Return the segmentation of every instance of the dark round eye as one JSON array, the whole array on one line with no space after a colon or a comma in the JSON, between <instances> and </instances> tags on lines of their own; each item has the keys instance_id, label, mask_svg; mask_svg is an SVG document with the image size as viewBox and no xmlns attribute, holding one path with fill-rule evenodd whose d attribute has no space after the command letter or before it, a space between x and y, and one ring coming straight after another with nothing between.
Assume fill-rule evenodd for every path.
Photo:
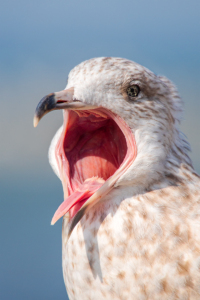
<instances>
[{"instance_id":1,"label":"dark round eye","mask_svg":"<svg viewBox=\"0 0 200 300\"><path fill-rule=\"evenodd\" d=\"M138 85L133 85L127 88L127 93L129 97L137 97L140 91L140 89Z\"/></svg>"}]
</instances>

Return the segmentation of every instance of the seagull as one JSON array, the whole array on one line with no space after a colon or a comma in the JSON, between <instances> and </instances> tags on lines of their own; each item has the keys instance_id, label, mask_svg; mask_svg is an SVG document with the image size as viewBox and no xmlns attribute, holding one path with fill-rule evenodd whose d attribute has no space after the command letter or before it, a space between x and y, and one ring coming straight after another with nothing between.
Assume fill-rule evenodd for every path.
<instances>
[{"instance_id":1,"label":"seagull","mask_svg":"<svg viewBox=\"0 0 200 300\"><path fill-rule=\"evenodd\" d=\"M106 300L115 300L200 299L200 177L195 173L189 156L190 146L179 127L182 116L182 102L173 83L163 76L158 76L144 67L132 61L122 58L102 57L88 60L75 67L69 74L67 86L63 91L52 93L42 98L37 107L34 117L34 126L36 126L41 118L50 111L62 109L64 118L63 125L54 136L49 149L49 160L53 169L62 182L64 195L64 200L54 214L51 225L63 216L62 235L62 259L63 275L68 295L70 300Z\"/></svg>"}]
</instances>

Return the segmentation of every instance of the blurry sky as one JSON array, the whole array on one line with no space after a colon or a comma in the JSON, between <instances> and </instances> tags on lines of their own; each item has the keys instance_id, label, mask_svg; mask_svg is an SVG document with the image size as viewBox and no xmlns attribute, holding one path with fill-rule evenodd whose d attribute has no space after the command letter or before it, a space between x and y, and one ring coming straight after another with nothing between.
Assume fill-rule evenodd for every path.
<instances>
[{"instance_id":1,"label":"blurry sky","mask_svg":"<svg viewBox=\"0 0 200 300\"><path fill-rule=\"evenodd\" d=\"M62 112L54 112L46 116L35 130L32 125L33 116L36 105L43 96L51 92L59 91L65 87L69 70L84 60L99 56L111 56L124 57L135 61L145 66L157 74L165 75L176 84L185 104L185 111L182 129L187 136L192 146L191 156L196 170L200 173L200 161L199 157L200 141L199 134L200 122L199 118L200 102L200 0L170 0L166 1L152 0L122 0L80 1L54 0L9 0L0 2L0 128L1 145L0 150L0 189L1 194L0 223L1 242L0 247L0 299L66 299L66 292L62 278L61 261L61 220L53 228L49 225L52 216L62 200L62 187L48 165L47 153L50 142L56 130L62 123Z\"/></svg>"}]
</instances>

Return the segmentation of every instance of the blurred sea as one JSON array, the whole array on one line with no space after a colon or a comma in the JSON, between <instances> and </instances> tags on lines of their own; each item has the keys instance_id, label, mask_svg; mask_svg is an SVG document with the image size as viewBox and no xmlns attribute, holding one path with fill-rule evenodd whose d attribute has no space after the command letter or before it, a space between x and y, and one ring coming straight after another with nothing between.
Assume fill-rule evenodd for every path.
<instances>
[{"instance_id":1,"label":"blurred sea","mask_svg":"<svg viewBox=\"0 0 200 300\"><path fill-rule=\"evenodd\" d=\"M31 174L24 176L24 174L11 174L6 178L1 178L0 185L1 195L4 195L1 199L0 221L1 219L0 234L1 238L0 251L0 299L6 300L17 299L67 299L67 296L62 276L61 247L61 221L55 226L50 226L50 222L54 212L62 200L62 189L59 182L54 176L46 176L43 180L39 180Z\"/></svg>"}]
</instances>

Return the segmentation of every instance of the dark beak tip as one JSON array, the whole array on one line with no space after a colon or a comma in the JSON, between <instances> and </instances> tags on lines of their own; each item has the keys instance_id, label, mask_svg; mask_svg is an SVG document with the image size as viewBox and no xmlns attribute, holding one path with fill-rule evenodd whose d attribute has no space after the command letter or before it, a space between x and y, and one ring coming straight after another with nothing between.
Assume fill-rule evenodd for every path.
<instances>
[{"instance_id":1,"label":"dark beak tip","mask_svg":"<svg viewBox=\"0 0 200 300\"><path fill-rule=\"evenodd\" d=\"M41 99L36 108L34 117L33 121L33 125L35 128L38 124L40 120L44 115L50 111L55 109L56 102L55 99L55 94L53 93L50 94L45 96Z\"/></svg>"}]
</instances>

